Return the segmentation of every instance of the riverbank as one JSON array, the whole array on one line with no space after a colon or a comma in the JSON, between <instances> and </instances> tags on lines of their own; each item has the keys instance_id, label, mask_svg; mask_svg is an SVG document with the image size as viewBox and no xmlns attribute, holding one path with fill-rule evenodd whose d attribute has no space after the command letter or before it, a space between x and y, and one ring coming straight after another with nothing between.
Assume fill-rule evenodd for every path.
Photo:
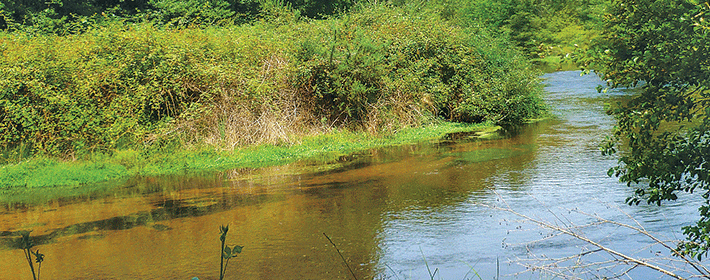
<instances>
[{"instance_id":1,"label":"riverbank","mask_svg":"<svg viewBox=\"0 0 710 280\"><path fill-rule=\"evenodd\" d=\"M336 161L339 157L361 151L388 146L411 144L440 139L451 133L472 133L489 134L501 128L490 123L470 124L444 122L439 124L404 129L392 134L377 136L363 132L354 132L343 130L334 130L328 133L306 137L298 144L268 145L260 145L231 150L220 150L212 148L199 148L188 150L161 151L149 154L135 150L120 150L110 155L96 154L85 160L65 161L44 157L36 157L14 164L8 164L0 167L0 204L30 203L84 195L107 190L121 184L121 180L137 176L155 176L175 174L181 175L241 168L254 168L287 164L299 160L315 160L325 162Z\"/></svg>"},{"instance_id":2,"label":"riverbank","mask_svg":"<svg viewBox=\"0 0 710 280\"><path fill-rule=\"evenodd\" d=\"M469 24L439 12L438 7L396 6L364 3L342 15L319 20L305 18L287 7L274 8L275 13L248 24L171 26L152 21L124 21L105 19L82 30L47 33L28 31L0 32L0 130L0 193L6 201L29 201L38 197L64 197L91 192L96 184L136 176L154 176L282 164L300 159L337 157L360 150L438 138L446 134L495 126L517 126L546 112L538 72L508 38L487 27Z\"/></svg>"}]
</instances>

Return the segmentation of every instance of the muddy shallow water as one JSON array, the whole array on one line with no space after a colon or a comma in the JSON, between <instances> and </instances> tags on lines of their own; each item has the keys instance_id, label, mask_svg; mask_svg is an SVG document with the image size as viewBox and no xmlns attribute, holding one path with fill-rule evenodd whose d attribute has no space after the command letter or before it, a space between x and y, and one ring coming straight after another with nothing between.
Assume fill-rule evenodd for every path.
<instances>
[{"instance_id":1,"label":"muddy shallow water","mask_svg":"<svg viewBox=\"0 0 710 280\"><path fill-rule=\"evenodd\" d=\"M637 220L649 231L668 238L683 238L679 228L693 221L699 204L687 198L662 206L626 206L622 203L632 190L606 175L606 170L617 162L615 158L601 156L598 146L613 126L613 119L604 114L604 105L629 94L623 91L596 92L598 78L571 71L545 74L548 94L546 98L556 118L527 126L501 140L479 140L465 136L419 144L394 147L358 153L331 163L302 162L272 168L235 170L199 176L173 176L131 179L110 195L100 194L30 206L3 206L0 210L0 279L29 279L31 274L22 253L14 244L20 231L31 230L38 248L46 256L42 268L42 279L215 279L219 276L219 225L230 224L227 243L243 245L244 251L228 264L227 279L353 279L324 233L333 240L359 279L429 279L431 270L436 279L551 278L551 274L523 273L522 259L544 255L548 258L576 254L588 246L573 239L554 238L538 243L529 243L548 236L551 232L523 222L510 214L482 206L508 204L517 212L562 224L582 224L592 219L574 212L578 210L622 221ZM641 257L652 257L663 252L645 239L624 228L603 225L584 229L585 235L623 252ZM656 273L636 268L631 275L637 278L659 278ZM599 274L611 275L614 271L599 270Z\"/></svg>"}]
</instances>

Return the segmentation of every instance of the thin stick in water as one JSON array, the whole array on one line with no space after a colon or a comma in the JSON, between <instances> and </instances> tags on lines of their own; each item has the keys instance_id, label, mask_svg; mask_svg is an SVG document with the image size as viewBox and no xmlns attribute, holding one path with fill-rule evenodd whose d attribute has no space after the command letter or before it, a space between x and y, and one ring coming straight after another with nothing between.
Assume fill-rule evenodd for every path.
<instances>
[{"instance_id":1,"label":"thin stick in water","mask_svg":"<svg viewBox=\"0 0 710 280\"><path fill-rule=\"evenodd\" d=\"M353 271L348 264L346 260L336 245L331 239L324 231L323 234L329 241L334 247L341 258L343 262L346 266L354 278L354 279L358 280L358 279Z\"/></svg>"}]
</instances>

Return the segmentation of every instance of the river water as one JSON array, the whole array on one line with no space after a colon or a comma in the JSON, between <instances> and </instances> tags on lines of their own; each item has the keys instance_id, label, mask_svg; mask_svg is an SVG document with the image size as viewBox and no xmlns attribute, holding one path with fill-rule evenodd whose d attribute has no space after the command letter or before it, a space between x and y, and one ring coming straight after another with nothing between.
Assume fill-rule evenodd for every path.
<instances>
[{"instance_id":1,"label":"river water","mask_svg":"<svg viewBox=\"0 0 710 280\"><path fill-rule=\"evenodd\" d=\"M503 140L479 140L462 134L444 140L373 150L355 154L331 163L304 162L269 168L236 170L190 177L133 178L110 195L102 194L50 202L42 205L4 206L0 211L0 279L30 279L31 274L23 255L14 242L21 230L31 230L38 249L46 255L40 277L47 279L219 279L219 225L230 224L227 243L245 246L241 254L229 262L226 279L354 279L328 237L333 241L358 279L430 279L432 273L435 279L552 279L554 275L543 270L524 271L530 259L553 259L582 253L593 248L576 239L551 236L554 232L524 221L513 214L488 207L509 205L513 211L563 227L586 224L595 220L579 211L618 221L639 225L663 239L683 239L680 228L696 219L698 203L687 197L662 206L625 206L624 200L632 190L605 173L617 160L600 154L598 146L611 131L615 120L604 114L604 106L631 94L623 91L596 92L599 78L574 71L545 74L546 98L555 118L526 126ZM604 224L574 230L611 248L635 257L656 259L669 254L646 238L624 227ZM585 270L581 264L612 259L606 253L585 254L576 270L563 273L587 279L622 272L624 267L608 266ZM638 279L664 278L650 269L636 268L628 276Z\"/></svg>"}]
</instances>

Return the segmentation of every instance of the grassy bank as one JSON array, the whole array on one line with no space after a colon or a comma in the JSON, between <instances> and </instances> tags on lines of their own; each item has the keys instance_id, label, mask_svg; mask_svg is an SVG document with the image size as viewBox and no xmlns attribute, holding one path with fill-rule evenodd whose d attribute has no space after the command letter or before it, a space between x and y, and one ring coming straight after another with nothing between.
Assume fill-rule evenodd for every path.
<instances>
[{"instance_id":1,"label":"grassy bank","mask_svg":"<svg viewBox=\"0 0 710 280\"><path fill-rule=\"evenodd\" d=\"M120 150L111 155L95 154L89 159L77 161L65 161L44 157L35 157L21 162L0 167L0 203L23 203L83 195L98 191L106 191L120 184L121 180L136 176L154 176L174 174L181 175L238 168L254 168L286 164L299 160L308 159L326 162L337 160L341 156L364 150L395 145L409 144L443 138L446 134L460 132L480 132L493 131L498 128L490 123L475 124L441 123L440 124L407 129L385 136L376 136L363 132L337 131L306 137L299 144L281 145L273 145L267 144L231 150L219 150L206 148L189 150L162 151L149 154L134 150Z\"/></svg>"}]
</instances>

